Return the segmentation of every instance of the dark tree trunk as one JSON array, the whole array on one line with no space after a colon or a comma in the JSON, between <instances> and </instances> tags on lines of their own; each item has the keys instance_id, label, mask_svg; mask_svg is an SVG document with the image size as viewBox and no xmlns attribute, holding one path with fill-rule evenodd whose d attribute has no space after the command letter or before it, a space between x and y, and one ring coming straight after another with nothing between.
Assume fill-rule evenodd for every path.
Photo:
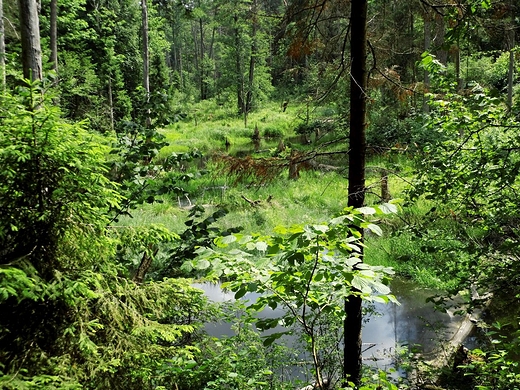
<instances>
[{"instance_id":1,"label":"dark tree trunk","mask_svg":"<svg viewBox=\"0 0 520 390\"><path fill-rule=\"evenodd\" d=\"M143 87L145 92L146 98L146 103L149 103L150 96L149 71L149 66L150 62L149 57L149 34L148 17L147 0L141 0L142 8L142 22L143 46L142 50L143 62ZM150 110L148 109L145 123L148 128L151 125Z\"/></svg>"},{"instance_id":2,"label":"dark tree trunk","mask_svg":"<svg viewBox=\"0 0 520 390\"><path fill-rule=\"evenodd\" d=\"M235 63L237 78L237 106L239 114L244 114L245 122L247 122L247 117L245 108L244 83L244 76L242 70L242 63L240 49L241 45L240 40L240 34L238 26L239 18L235 13L234 18L235 26L234 32L235 46L236 54Z\"/></svg>"},{"instance_id":3,"label":"dark tree trunk","mask_svg":"<svg viewBox=\"0 0 520 390\"><path fill-rule=\"evenodd\" d=\"M253 8L252 23L252 31L251 29L252 42L250 59L248 79L248 89L246 97L246 113L251 112L253 103L253 98L254 82L256 62L257 50L256 36L257 34L257 22L258 24L257 15L257 4L256 0L254 0L252 8Z\"/></svg>"},{"instance_id":4,"label":"dark tree trunk","mask_svg":"<svg viewBox=\"0 0 520 390\"><path fill-rule=\"evenodd\" d=\"M510 22L511 24L508 28L506 34L509 53L508 81L507 92L507 106L510 113L512 111L513 99L514 76L515 62L515 23L515 8L512 0L511 0L509 5L510 9Z\"/></svg>"},{"instance_id":5,"label":"dark tree trunk","mask_svg":"<svg viewBox=\"0 0 520 390\"><path fill-rule=\"evenodd\" d=\"M50 37L51 57L52 67L54 71L58 72L58 57L57 34L57 13L58 11L57 0L51 0L50 5Z\"/></svg>"},{"instance_id":6,"label":"dark tree trunk","mask_svg":"<svg viewBox=\"0 0 520 390\"><path fill-rule=\"evenodd\" d=\"M6 80L5 57L5 32L3 18L3 0L0 0L0 91L5 88Z\"/></svg>"},{"instance_id":7,"label":"dark tree trunk","mask_svg":"<svg viewBox=\"0 0 520 390\"><path fill-rule=\"evenodd\" d=\"M199 28L200 50L200 57L201 61L200 66L200 99L205 101L208 97L207 90L207 84L205 79L206 75L205 51L204 44L204 36L203 19L199 17Z\"/></svg>"},{"instance_id":8,"label":"dark tree trunk","mask_svg":"<svg viewBox=\"0 0 520 390\"><path fill-rule=\"evenodd\" d=\"M348 205L354 207L361 207L364 203L365 192L366 124L366 106L367 74L366 66L367 54L367 6L368 0L358 0L351 3L351 71L350 96L350 140L348 184ZM351 296L345 302L344 341L344 375L347 380L358 386L360 382L362 363L361 359L362 299L357 296Z\"/></svg>"},{"instance_id":9,"label":"dark tree trunk","mask_svg":"<svg viewBox=\"0 0 520 390\"><path fill-rule=\"evenodd\" d=\"M22 61L24 78L32 80L41 80L43 76L42 71L42 62L39 25L38 6L36 0L18 0L22 46Z\"/></svg>"},{"instance_id":10,"label":"dark tree trunk","mask_svg":"<svg viewBox=\"0 0 520 390\"><path fill-rule=\"evenodd\" d=\"M424 9L424 51L429 51L431 46L431 18L429 9ZM423 113L429 113L429 107L428 102L426 97L426 93L428 92L430 85L430 76L428 71L424 69L424 88L423 105L422 109Z\"/></svg>"},{"instance_id":11,"label":"dark tree trunk","mask_svg":"<svg viewBox=\"0 0 520 390\"><path fill-rule=\"evenodd\" d=\"M142 44L143 44L142 52L143 58L143 85L145 92L148 98L150 92L149 77L149 56L148 29L149 31L148 25L148 21L147 0L142 0L141 5L142 3L142 20L143 40Z\"/></svg>"}]
</instances>

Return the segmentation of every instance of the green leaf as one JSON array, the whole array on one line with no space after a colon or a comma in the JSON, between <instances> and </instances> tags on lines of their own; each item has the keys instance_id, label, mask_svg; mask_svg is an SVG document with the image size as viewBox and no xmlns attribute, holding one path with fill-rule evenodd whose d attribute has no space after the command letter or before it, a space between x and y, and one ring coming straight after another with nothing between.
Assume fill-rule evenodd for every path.
<instances>
[{"instance_id":1,"label":"green leaf","mask_svg":"<svg viewBox=\"0 0 520 390\"><path fill-rule=\"evenodd\" d=\"M398 209L396 205L391 203L384 203L380 205L379 204L378 208L382 213L387 214L397 213Z\"/></svg>"},{"instance_id":2,"label":"green leaf","mask_svg":"<svg viewBox=\"0 0 520 390\"><path fill-rule=\"evenodd\" d=\"M376 213L376 209L375 209L371 207L361 207L357 209L360 212L365 215L372 215Z\"/></svg>"},{"instance_id":3,"label":"green leaf","mask_svg":"<svg viewBox=\"0 0 520 390\"><path fill-rule=\"evenodd\" d=\"M238 300L239 299L243 297L247 292L247 289L242 287L235 293L235 294L234 298Z\"/></svg>"},{"instance_id":4,"label":"green leaf","mask_svg":"<svg viewBox=\"0 0 520 390\"><path fill-rule=\"evenodd\" d=\"M390 289L387 285L378 282L374 282L372 285L375 290L381 294L385 294L383 295L389 294L391 290Z\"/></svg>"},{"instance_id":5,"label":"green leaf","mask_svg":"<svg viewBox=\"0 0 520 390\"><path fill-rule=\"evenodd\" d=\"M371 293L372 289L371 288L371 279L358 275L354 275L354 276L351 283L353 287L364 293Z\"/></svg>"},{"instance_id":6,"label":"green leaf","mask_svg":"<svg viewBox=\"0 0 520 390\"><path fill-rule=\"evenodd\" d=\"M267 243L263 242L264 241L260 241L256 243L255 248L259 251L263 252L267 250L268 246Z\"/></svg>"},{"instance_id":7,"label":"green leaf","mask_svg":"<svg viewBox=\"0 0 520 390\"><path fill-rule=\"evenodd\" d=\"M195 263L195 269L202 270L208 269L211 265L211 264L208 260L204 259L202 260L200 260Z\"/></svg>"},{"instance_id":8,"label":"green leaf","mask_svg":"<svg viewBox=\"0 0 520 390\"><path fill-rule=\"evenodd\" d=\"M325 225L313 225L312 227L315 231L323 233L326 233L329 229L329 227Z\"/></svg>"},{"instance_id":9,"label":"green leaf","mask_svg":"<svg viewBox=\"0 0 520 390\"><path fill-rule=\"evenodd\" d=\"M330 221L331 225L337 225L341 224L346 220L344 219L348 219L348 217L347 215L344 215L334 218Z\"/></svg>"},{"instance_id":10,"label":"green leaf","mask_svg":"<svg viewBox=\"0 0 520 390\"><path fill-rule=\"evenodd\" d=\"M222 244L226 244L226 245L234 242L237 241L237 237L235 235L231 234L223 237L221 237L220 241Z\"/></svg>"},{"instance_id":11,"label":"green leaf","mask_svg":"<svg viewBox=\"0 0 520 390\"><path fill-rule=\"evenodd\" d=\"M367 228L375 234L379 236L381 236L383 235L383 231L382 230L378 225L373 224L369 224L368 223Z\"/></svg>"}]
</instances>

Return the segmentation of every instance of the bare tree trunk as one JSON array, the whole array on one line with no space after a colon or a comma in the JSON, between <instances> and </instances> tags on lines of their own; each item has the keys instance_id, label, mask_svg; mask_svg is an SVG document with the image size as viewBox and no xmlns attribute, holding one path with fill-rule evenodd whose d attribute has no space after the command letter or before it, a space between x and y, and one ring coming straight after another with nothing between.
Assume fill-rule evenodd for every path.
<instances>
[{"instance_id":1,"label":"bare tree trunk","mask_svg":"<svg viewBox=\"0 0 520 390\"><path fill-rule=\"evenodd\" d=\"M0 91L5 89L6 81L5 55L6 54L5 49L5 32L3 18L3 0L0 0Z\"/></svg>"},{"instance_id":2,"label":"bare tree trunk","mask_svg":"<svg viewBox=\"0 0 520 390\"><path fill-rule=\"evenodd\" d=\"M292 180L297 180L299 177L299 168L298 164L299 156L297 151L293 149L291 152L289 159L289 179Z\"/></svg>"},{"instance_id":3,"label":"bare tree trunk","mask_svg":"<svg viewBox=\"0 0 520 390\"><path fill-rule=\"evenodd\" d=\"M350 144L348 182L348 206L359 207L364 205L365 191L366 125L367 72L366 68L367 54L367 16L368 0L358 0L351 2L351 72L350 95L350 133L349 138ZM344 339L344 377L357 387L361 379L362 360L361 353L362 341L361 337L362 325L362 299L356 295L351 295L345 302Z\"/></svg>"},{"instance_id":4,"label":"bare tree trunk","mask_svg":"<svg viewBox=\"0 0 520 390\"><path fill-rule=\"evenodd\" d=\"M150 93L149 76L149 52L148 21L147 0L141 0L142 8L142 18L143 40L143 46L142 50L143 60L143 85L145 92L148 98Z\"/></svg>"},{"instance_id":5,"label":"bare tree trunk","mask_svg":"<svg viewBox=\"0 0 520 390\"><path fill-rule=\"evenodd\" d=\"M461 91L463 87L463 79L461 76L461 52L459 43L458 39L457 42L454 48L453 49L454 53L455 71L457 83L457 92Z\"/></svg>"},{"instance_id":6,"label":"bare tree trunk","mask_svg":"<svg viewBox=\"0 0 520 390\"><path fill-rule=\"evenodd\" d=\"M241 47L240 39L240 35L238 27L238 15L234 14L235 27L234 32L236 56L235 59L235 63L237 78L237 106L239 114L244 114L245 127L247 127L247 115L245 107L244 84L244 78L242 70L240 54L240 45Z\"/></svg>"},{"instance_id":7,"label":"bare tree trunk","mask_svg":"<svg viewBox=\"0 0 520 390\"><path fill-rule=\"evenodd\" d=\"M150 267L152 263L153 258L155 257L158 252L158 248L155 248L152 255L151 255L145 250L143 254L142 259L134 276L132 280L137 283L140 284L143 282ZM148 245L148 250L152 251L152 245Z\"/></svg>"},{"instance_id":8,"label":"bare tree trunk","mask_svg":"<svg viewBox=\"0 0 520 390\"><path fill-rule=\"evenodd\" d=\"M507 37L509 53L509 63L508 76L507 99L507 106L510 113L512 112L513 98L514 74L514 60L515 55L514 51L515 45L515 11L514 5L512 0L510 1L511 23L507 32Z\"/></svg>"},{"instance_id":9,"label":"bare tree trunk","mask_svg":"<svg viewBox=\"0 0 520 390\"><path fill-rule=\"evenodd\" d=\"M58 57L57 34L57 13L58 11L57 0L51 0L50 5L50 39L51 57L52 67L54 71L58 72Z\"/></svg>"},{"instance_id":10,"label":"bare tree trunk","mask_svg":"<svg viewBox=\"0 0 520 390\"><path fill-rule=\"evenodd\" d=\"M149 36L148 19L147 0L141 0L142 8L142 13L143 45L142 51L143 57L143 86L145 91L146 97L146 103L150 102L149 101L150 95L149 72ZM150 112L148 109L146 120L146 126L150 126L151 123Z\"/></svg>"},{"instance_id":11,"label":"bare tree trunk","mask_svg":"<svg viewBox=\"0 0 520 390\"><path fill-rule=\"evenodd\" d=\"M32 80L41 80L43 76L42 69L42 56L41 49L39 25L38 6L36 0L18 0L22 45L22 61L24 78Z\"/></svg>"},{"instance_id":12,"label":"bare tree trunk","mask_svg":"<svg viewBox=\"0 0 520 390\"><path fill-rule=\"evenodd\" d=\"M253 0L252 11L253 12L252 19L252 28L251 33L252 41L250 59L248 81L248 88L246 96L246 107L245 109L247 113L251 112L252 108L253 100L253 93L255 72L257 51L257 27L258 22L257 17L257 4L256 0Z\"/></svg>"},{"instance_id":13,"label":"bare tree trunk","mask_svg":"<svg viewBox=\"0 0 520 390\"><path fill-rule=\"evenodd\" d=\"M198 47L197 30L194 24L192 22L191 27L193 38L194 49L193 54L194 52L194 58L193 58L196 71L196 72L201 73L201 65L198 64L202 62L201 59L199 62L199 51Z\"/></svg>"},{"instance_id":14,"label":"bare tree trunk","mask_svg":"<svg viewBox=\"0 0 520 390\"><path fill-rule=\"evenodd\" d=\"M445 39L446 32L446 28L445 21L443 16L439 14L435 14L435 41L434 43L437 48L438 46L437 53L437 58L443 65L447 65L448 57L448 51L443 47Z\"/></svg>"},{"instance_id":15,"label":"bare tree trunk","mask_svg":"<svg viewBox=\"0 0 520 390\"><path fill-rule=\"evenodd\" d=\"M110 126L112 131L113 131L115 126L114 123L115 123L114 116L113 96L112 85L111 77L109 77L108 82L108 98L109 108Z\"/></svg>"},{"instance_id":16,"label":"bare tree trunk","mask_svg":"<svg viewBox=\"0 0 520 390\"><path fill-rule=\"evenodd\" d=\"M207 83L205 79L206 73L205 53L204 42L204 32L203 19L199 17L199 22L200 56L200 96L201 100L205 100L208 98L207 87Z\"/></svg>"},{"instance_id":17,"label":"bare tree trunk","mask_svg":"<svg viewBox=\"0 0 520 390\"><path fill-rule=\"evenodd\" d=\"M425 9L424 12L424 51L429 51L431 46L431 18L429 13L430 11L429 9ZM428 71L424 69L424 93L425 95L430 86L430 76ZM423 113L428 113L430 108L427 101L426 96L423 96L423 105L422 109Z\"/></svg>"}]
</instances>

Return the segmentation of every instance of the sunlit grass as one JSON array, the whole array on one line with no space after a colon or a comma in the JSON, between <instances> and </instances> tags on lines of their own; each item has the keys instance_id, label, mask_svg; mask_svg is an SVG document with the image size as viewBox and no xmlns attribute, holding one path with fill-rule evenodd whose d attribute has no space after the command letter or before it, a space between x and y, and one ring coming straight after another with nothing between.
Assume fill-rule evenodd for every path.
<instances>
[{"instance_id":1,"label":"sunlit grass","mask_svg":"<svg viewBox=\"0 0 520 390\"><path fill-rule=\"evenodd\" d=\"M326 222L347 206L348 182L346 178L348 169L348 155L337 155L323 163L335 165L338 169L331 172L301 170L299 180L289 180L287 168L278 177L268 182L254 181L239 183L225 172L217 170L212 156L219 153L228 153L235 156L269 157L274 156L280 138L301 150L312 149L314 145L300 144L294 130L302 120L306 108L304 104L291 104L284 113L276 102L250 114L246 125L243 117L236 115L233 105L219 105L215 100L198 103L189 108L184 119L162 130L169 145L161 150L159 157L196 150L201 151L204 157L184 166L185 173L194 173L194 177L189 183L181 184L187 192L187 197L164 194L161 204L143 205L132 212L133 218L123 218L120 223L131 225L159 223L180 234L186 227L184 223L188 218L191 206L195 204L204 206L209 214L222 207L228 210L228 214L216 222L215 226L225 229L241 226L246 233L270 234L277 225L310 224ZM413 279L423 286L441 288L453 285L453 279L447 277L441 278L436 266L443 261L451 261L448 255L424 252L416 235L403 228L423 221L432 208L432 203L422 198L413 203L404 201L398 214L378 217L374 222L380 225L385 233L383 237L367 235L365 260L371 264L395 267L397 273ZM370 155L367 162L366 179L367 188L366 205L373 205L381 202L382 177L386 175L388 179L388 190L392 198L407 198L406 191L413 187L413 160L409 155L390 152L382 155ZM252 138L257 126L261 139L260 145L255 147ZM343 150L346 144L339 143L334 150ZM323 109L323 116L331 110ZM258 203L252 206L247 200Z\"/></svg>"}]
</instances>

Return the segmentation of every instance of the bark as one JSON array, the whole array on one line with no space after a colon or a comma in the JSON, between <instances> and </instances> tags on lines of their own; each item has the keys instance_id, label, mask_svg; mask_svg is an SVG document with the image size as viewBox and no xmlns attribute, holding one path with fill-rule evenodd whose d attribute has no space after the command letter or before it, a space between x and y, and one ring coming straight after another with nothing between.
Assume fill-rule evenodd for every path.
<instances>
[{"instance_id":1,"label":"bark","mask_svg":"<svg viewBox=\"0 0 520 390\"><path fill-rule=\"evenodd\" d=\"M257 51L257 42L256 44L257 34L257 4L256 0L253 0L253 11L252 28L251 32L252 36L252 42L250 59L248 79L248 89L246 97L246 113L251 112L253 101L253 93L255 72Z\"/></svg>"},{"instance_id":2,"label":"bark","mask_svg":"<svg viewBox=\"0 0 520 390\"><path fill-rule=\"evenodd\" d=\"M50 37L51 57L51 61L53 70L57 72L58 70L58 58L57 35L57 13L58 11L57 0L51 0L50 5Z\"/></svg>"},{"instance_id":3,"label":"bark","mask_svg":"<svg viewBox=\"0 0 520 390\"><path fill-rule=\"evenodd\" d=\"M431 46L431 18L428 9L424 9L424 51L429 51ZM430 77L429 73L426 69L424 72L424 93L428 92L430 85ZM429 113L429 106L425 95L423 98L423 105L422 109L423 113Z\"/></svg>"},{"instance_id":4,"label":"bark","mask_svg":"<svg viewBox=\"0 0 520 390\"><path fill-rule=\"evenodd\" d=\"M200 50L200 71L199 75L200 77L199 81L200 85L200 99L205 101L208 97L208 87L205 78L207 72L206 69L204 37L204 30L203 19L199 17L199 28Z\"/></svg>"},{"instance_id":5,"label":"bark","mask_svg":"<svg viewBox=\"0 0 520 390\"><path fill-rule=\"evenodd\" d=\"M453 51L455 70L456 77L457 83L457 92L461 92L463 85L463 81L461 75L461 56L459 43L457 42L455 46L453 47Z\"/></svg>"},{"instance_id":6,"label":"bark","mask_svg":"<svg viewBox=\"0 0 520 390\"><path fill-rule=\"evenodd\" d=\"M147 0L142 0L142 22L143 36L143 40L142 44L143 44L142 52L143 58L143 85L145 92L148 98L150 92L149 77L149 42L148 32L149 30L148 25L148 21Z\"/></svg>"},{"instance_id":7,"label":"bark","mask_svg":"<svg viewBox=\"0 0 520 390\"><path fill-rule=\"evenodd\" d=\"M150 62L149 57L149 35L148 19L147 0L142 0L142 13L143 45L142 51L143 59L143 86L145 91L146 97L146 103L150 102L149 101L150 95L149 72L149 66ZM150 110L148 109L146 121L146 126L148 127L151 125Z\"/></svg>"},{"instance_id":8,"label":"bark","mask_svg":"<svg viewBox=\"0 0 520 390\"><path fill-rule=\"evenodd\" d=\"M289 179L292 180L297 180L299 177L299 166L298 162L299 160L299 156L298 152L293 149L291 152L289 160Z\"/></svg>"},{"instance_id":9,"label":"bark","mask_svg":"<svg viewBox=\"0 0 520 390\"><path fill-rule=\"evenodd\" d=\"M155 248L151 256L146 250L143 254L142 259L138 268L132 280L140 285L144 280L147 273L151 266L153 258L155 257L158 252L158 248ZM148 249L150 252L153 248L149 244Z\"/></svg>"},{"instance_id":10,"label":"bark","mask_svg":"<svg viewBox=\"0 0 520 390\"><path fill-rule=\"evenodd\" d=\"M507 32L507 37L509 53L508 83L507 92L507 106L510 113L512 111L513 99L514 74L515 56L514 50L515 44L515 15L513 3L514 2L510 1L511 17L511 24Z\"/></svg>"},{"instance_id":11,"label":"bark","mask_svg":"<svg viewBox=\"0 0 520 390\"><path fill-rule=\"evenodd\" d=\"M41 80L43 76L42 71L42 59L39 27L38 6L36 0L18 0L22 46L22 61L24 78L32 80Z\"/></svg>"},{"instance_id":12,"label":"bark","mask_svg":"<svg viewBox=\"0 0 520 390\"><path fill-rule=\"evenodd\" d=\"M350 144L348 181L348 206L359 207L364 205L365 191L366 125L366 109L367 71L366 67L367 55L367 12L368 0L360 0L351 2L351 72L350 95L350 134L349 138ZM361 357L362 301L359 296L352 295L345 302L344 341L344 377L357 387L360 383L362 363Z\"/></svg>"},{"instance_id":13,"label":"bark","mask_svg":"<svg viewBox=\"0 0 520 390\"><path fill-rule=\"evenodd\" d=\"M112 82L110 77L109 76L108 83L108 93L109 113L111 130L113 131L115 126L114 109L113 101L113 97Z\"/></svg>"},{"instance_id":14,"label":"bark","mask_svg":"<svg viewBox=\"0 0 520 390\"><path fill-rule=\"evenodd\" d=\"M237 106L239 114L244 114L244 121L247 122L247 117L245 108L244 91L244 78L242 72L241 60L240 55L240 45L241 47L240 38L240 33L238 27L234 28L235 51L236 50L235 64L237 77ZM235 14L234 17L235 26L237 26L239 21L238 19L238 15Z\"/></svg>"},{"instance_id":15,"label":"bark","mask_svg":"<svg viewBox=\"0 0 520 390\"><path fill-rule=\"evenodd\" d=\"M0 90L4 90L6 83L6 79L5 58L5 32L3 18L3 0L0 0Z\"/></svg>"},{"instance_id":16,"label":"bark","mask_svg":"<svg viewBox=\"0 0 520 390\"><path fill-rule=\"evenodd\" d=\"M443 65L447 65L448 55L448 51L443 47L445 39L446 31L446 27L443 15L435 14L435 41L434 43L437 48L438 46L437 54L437 58Z\"/></svg>"},{"instance_id":17,"label":"bark","mask_svg":"<svg viewBox=\"0 0 520 390\"><path fill-rule=\"evenodd\" d=\"M197 32L196 26L192 23L191 28L193 37L194 51L193 50L194 55L193 59L194 61L194 65L196 70L199 74L202 72L201 67L202 66L198 64L202 62L203 61L199 61L199 53L198 45Z\"/></svg>"},{"instance_id":18,"label":"bark","mask_svg":"<svg viewBox=\"0 0 520 390\"><path fill-rule=\"evenodd\" d=\"M388 174L386 170L381 171L381 199L383 202L387 202L391 199L391 195L389 190L388 179Z\"/></svg>"}]
</instances>

